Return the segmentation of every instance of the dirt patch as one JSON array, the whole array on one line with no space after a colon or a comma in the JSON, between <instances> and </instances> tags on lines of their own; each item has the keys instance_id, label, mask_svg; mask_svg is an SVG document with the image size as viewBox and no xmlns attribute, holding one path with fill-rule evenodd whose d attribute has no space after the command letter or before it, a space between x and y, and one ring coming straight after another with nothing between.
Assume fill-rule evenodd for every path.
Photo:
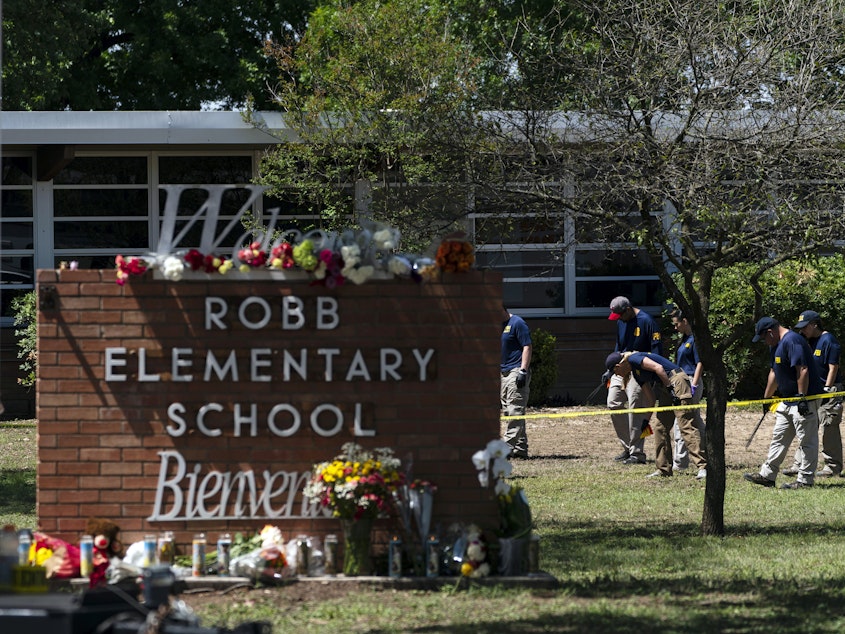
<instances>
[{"instance_id":1,"label":"dirt patch","mask_svg":"<svg viewBox=\"0 0 845 634\"><path fill-rule=\"evenodd\" d=\"M534 458L550 458L567 459L578 458L602 460L611 458L619 453L620 447L607 414L591 414L599 408L539 408L531 410L527 422L530 452ZM732 408L728 409L725 426L725 454L728 467L745 467L750 464L757 464L764 459L771 439L771 428L774 421L774 414L769 414L755 436L750 446L746 448L746 443L761 415L758 408ZM654 444L652 438L647 438L645 448L649 462L654 460Z\"/></svg>"}]
</instances>

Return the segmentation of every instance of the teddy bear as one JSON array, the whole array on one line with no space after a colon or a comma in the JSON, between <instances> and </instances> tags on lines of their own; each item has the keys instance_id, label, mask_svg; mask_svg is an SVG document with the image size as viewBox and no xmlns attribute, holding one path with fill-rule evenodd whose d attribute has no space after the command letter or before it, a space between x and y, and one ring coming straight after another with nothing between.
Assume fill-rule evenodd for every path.
<instances>
[{"instance_id":1,"label":"teddy bear","mask_svg":"<svg viewBox=\"0 0 845 634\"><path fill-rule=\"evenodd\" d=\"M490 565L486 562L487 556L487 544L480 528L473 524L466 528L466 548L461 569L461 575L474 578L484 577L490 574Z\"/></svg>"},{"instance_id":2,"label":"teddy bear","mask_svg":"<svg viewBox=\"0 0 845 634\"><path fill-rule=\"evenodd\" d=\"M92 517L87 520L86 533L93 537L93 567L90 579L90 586L94 587L105 582L106 572L110 565L112 558L118 558L122 557L123 546L118 537L120 530L119 526L110 520L103 518Z\"/></svg>"}]
</instances>

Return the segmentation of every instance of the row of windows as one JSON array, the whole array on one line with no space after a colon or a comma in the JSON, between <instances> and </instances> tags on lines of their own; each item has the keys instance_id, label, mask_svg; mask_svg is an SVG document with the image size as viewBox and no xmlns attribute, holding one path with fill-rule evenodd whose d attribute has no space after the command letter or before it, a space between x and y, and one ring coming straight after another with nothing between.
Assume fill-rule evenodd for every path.
<instances>
[{"instance_id":1,"label":"row of windows","mask_svg":"<svg viewBox=\"0 0 845 634\"><path fill-rule=\"evenodd\" d=\"M217 156L149 153L141 156L77 156L48 183L36 183L33 156L9 156L2 159L2 213L0 217L0 290L3 322L9 324L11 297L33 288L34 269L58 266L60 261L77 260L82 268L112 268L115 254L144 254L156 246L167 195L158 185L186 184L249 184L258 157L252 154ZM476 204L486 212L469 216L469 234L477 237L479 266L503 271L505 303L525 315L544 316L603 314L612 296L627 293L637 306L660 306L660 285L644 253L622 243L613 249L594 240L594 221L579 224L566 217L525 218L511 213L495 213L495 205ZM227 189L223 196L218 228L221 232L248 199L249 189ZM280 207L280 213L291 220L285 226L310 227L315 217L299 215L295 202L263 199L256 210ZM206 200L206 191L188 188L179 200L177 232ZM236 226L224 237L223 246L232 247L240 238L244 229ZM200 225L195 224L181 244L199 244Z\"/></svg>"}]
</instances>

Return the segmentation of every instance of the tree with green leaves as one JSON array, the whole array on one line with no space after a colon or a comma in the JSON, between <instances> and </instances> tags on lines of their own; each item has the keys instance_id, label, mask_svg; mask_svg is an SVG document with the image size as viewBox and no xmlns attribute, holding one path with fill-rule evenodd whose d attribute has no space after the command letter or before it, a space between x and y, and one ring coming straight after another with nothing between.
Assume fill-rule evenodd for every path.
<instances>
[{"instance_id":1,"label":"tree with green leaves","mask_svg":"<svg viewBox=\"0 0 845 634\"><path fill-rule=\"evenodd\" d=\"M319 214L323 227L336 228L363 220L354 198L369 200L364 215L402 228L406 249L430 244L432 236L456 229L456 221L466 213L465 184L470 166L464 158L485 143L472 102L478 89L476 72L479 61L455 27L445 4L435 0L364 0L352 3L337 1L325 3L311 15L307 31L295 47L277 45L270 48L281 74L273 92L277 105L286 112L289 125L298 133L299 141L278 146L262 163L261 183L270 187L270 193L281 196L291 191L303 212Z\"/></svg>"},{"instance_id":2,"label":"tree with green leaves","mask_svg":"<svg viewBox=\"0 0 845 634\"><path fill-rule=\"evenodd\" d=\"M738 341L749 342L769 290L759 284L766 272L804 254L831 252L842 234L845 175L842 148L844 128L841 60L845 54L845 6L842 2L777 0L704 4L686 0L579 0L588 28L583 31L584 71L576 77L583 118L564 123L587 131L587 149L557 151L560 166L579 186L567 205L570 210L610 229L601 239L610 242L622 235L645 249L670 298L691 319L699 353L706 369L708 474L701 532L710 535L724 535L724 420L729 391L724 352ZM728 330L716 328L722 316L714 313L710 301L719 270L736 263L745 263L749 283L757 292L754 307ZM555 131L550 129L546 137L556 149Z\"/></svg>"},{"instance_id":3,"label":"tree with green leaves","mask_svg":"<svg viewBox=\"0 0 845 634\"><path fill-rule=\"evenodd\" d=\"M269 100L265 82L274 65L262 52L266 41L293 42L304 29L307 16L315 5L315 0L189 0L54 0L7 0L3 4L3 110L115 110L224 108L244 105L251 96L259 107L267 105Z\"/></svg>"},{"instance_id":4,"label":"tree with green leaves","mask_svg":"<svg viewBox=\"0 0 845 634\"><path fill-rule=\"evenodd\" d=\"M348 6L338 3L322 8L300 44L276 56L283 74L276 95L303 142L300 148L288 145L265 163L266 183L302 187L314 202L357 184L399 185L369 206L370 213L418 223L433 222L445 227L466 211L459 198L494 201L491 206L540 219L547 231L568 214L586 226L590 242L632 242L645 250L670 299L690 317L706 372L708 473L701 533L724 535L724 425L729 383L724 351L748 341L770 291L760 285L767 271L805 254L832 252L843 231L845 164L841 155L844 127L841 59L845 59L845 4L840 0L761 0L711 4L683 0L576 0L498 23L487 5L481 4L483 35L488 58L446 7L407 0L389 0L372 5L367 0ZM725 328L710 299L721 269L738 263L756 294L753 307ZM495 102L495 86L510 109L484 110ZM489 68L508 69L505 79L493 80ZM418 196L421 184L432 184L428 201Z\"/></svg>"}]
</instances>

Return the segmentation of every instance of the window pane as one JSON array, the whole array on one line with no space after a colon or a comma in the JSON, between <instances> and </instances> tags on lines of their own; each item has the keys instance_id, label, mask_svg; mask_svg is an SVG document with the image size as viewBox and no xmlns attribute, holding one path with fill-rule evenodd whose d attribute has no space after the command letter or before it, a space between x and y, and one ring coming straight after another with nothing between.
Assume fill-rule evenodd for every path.
<instances>
[{"instance_id":1,"label":"window pane","mask_svg":"<svg viewBox=\"0 0 845 634\"><path fill-rule=\"evenodd\" d=\"M32 158L28 157L2 157L2 185L6 186L15 185L32 185Z\"/></svg>"},{"instance_id":2,"label":"window pane","mask_svg":"<svg viewBox=\"0 0 845 634\"><path fill-rule=\"evenodd\" d=\"M618 250L576 250L576 276L630 276L657 275L645 251L630 249L622 249Z\"/></svg>"},{"instance_id":3,"label":"window pane","mask_svg":"<svg viewBox=\"0 0 845 634\"><path fill-rule=\"evenodd\" d=\"M34 280L33 269L33 257L29 255L21 256L7 256L0 258L0 282L4 285L32 285ZM3 292L4 296L6 292L4 288Z\"/></svg>"},{"instance_id":4,"label":"window pane","mask_svg":"<svg viewBox=\"0 0 845 634\"><path fill-rule=\"evenodd\" d=\"M147 157L124 157L106 156L104 157L76 157L62 170L54 177L54 184L147 184Z\"/></svg>"},{"instance_id":5,"label":"window pane","mask_svg":"<svg viewBox=\"0 0 845 634\"><path fill-rule=\"evenodd\" d=\"M161 156L159 160L160 180L161 184L245 184L251 182L252 176L252 159L248 156Z\"/></svg>"},{"instance_id":6,"label":"window pane","mask_svg":"<svg viewBox=\"0 0 845 634\"><path fill-rule=\"evenodd\" d=\"M177 216L192 216L209 199L209 192L201 188L191 188L180 192ZM249 199L251 194L250 190L243 188L232 188L224 191L220 201L221 208L218 213L223 216L234 216ZM160 209L164 210L167 202L168 192L159 189L159 201Z\"/></svg>"},{"instance_id":7,"label":"window pane","mask_svg":"<svg viewBox=\"0 0 845 634\"><path fill-rule=\"evenodd\" d=\"M662 286L658 280L631 280L620 279L609 281L582 281L576 282L576 308L607 308L614 297L621 295L627 296L635 307L650 306L661 306L663 302Z\"/></svg>"},{"instance_id":8,"label":"window pane","mask_svg":"<svg viewBox=\"0 0 845 634\"><path fill-rule=\"evenodd\" d=\"M564 282L517 282L509 283L505 281L503 285L503 300L506 306L517 309L528 308L557 308L562 310L564 305Z\"/></svg>"},{"instance_id":9,"label":"window pane","mask_svg":"<svg viewBox=\"0 0 845 634\"><path fill-rule=\"evenodd\" d=\"M264 216L269 218L269 212L274 209L278 208L278 212L279 217L302 216L314 215L308 208L307 204L300 201L292 191L289 195L264 196L263 201Z\"/></svg>"},{"instance_id":10,"label":"window pane","mask_svg":"<svg viewBox=\"0 0 845 634\"><path fill-rule=\"evenodd\" d=\"M147 216L148 210L147 190L121 189L95 190L81 189L54 189L54 216L58 218L65 217L96 216Z\"/></svg>"},{"instance_id":11,"label":"window pane","mask_svg":"<svg viewBox=\"0 0 845 634\"><path fill-rule=\"evenodd\" d=\"M3 250L10 249L33 249L33 224L30 222L3 222L0 226L0 237Z\"/></svg>"},{"instance_id":12,"label":"window pane","mask_svg":"<svg viewBox=\"0 0 845 634\"><path fill-rule=\"evenodd\" d=\"M475 217L475 239L478 244L512 244L539 243L552 244L562 242L564 234L564 219L560 217L535 217L513 216L509 217Z\"/></svg>"},{"instance_id":13,"label":"window pane","mask_svg":"<svg viewBox=\"0 0 845 634\"><path fill-rule=\"evenodd\" d=\"M465 211L467 203L466 194L463 187L456 186L452 183L440 183L435 186L427 185L413 185L405 183L386 187L375 185L371 189L372 204L375 209L397 210L402 209L426 209L439 215L460 215ZM350 199L354 198L354 191L351 187L347 187Z\"/></svg>"},{"instance_id":14,"label":"window pane","mask_svg":"<svg viewBox=\"0 0 845 634\"><path fill-rule=\"evenodd\" d=\"M215 234L215 240L223 237L220 248L231 247L237 242L242 242L241 237L246 233L246 229L240 222L236 223L228 233L224 236L223 233L230 220L219 220L216 226ZM203 222L201 220L194 223L188 231L187 234L180 239L179 244L174 247L177 250L196 248L200 247L203 228ZM176 221L173 237L176 238L189 221Z\"/></svg>"},{"instance_id":15,"label":"window pane","mask_svg":"<svg viewBox=\"0 0 845 634\"><path fill-rule=\"evenodd\" d=\"M12 306L12 302L16 297L20 297L31 291L31 289L12 289L5 287L0 295L0 325L11 327L14 323L15 312ZM8 363L4 364L4 372L11 374L16 373L18 363L16 357L10 357Z\"/></svg>"},{"instance_id":16,"label":"window pane","mask_svg":"<svg viewBox=\"0 0 845 634\"><path fill-rule=\"evenodd\" d=\"M141 249L149 249L149 234L147 220L141 221L105 222L56 222L54 226L54 240L56 249L74 249L105 248L119 250L128 248Z\"/></svg>"},{"instance_id":17,"label":"window pane","mask_svg":"<svg viewBox=\"0 0 845 634\"><path fill-rule=\"evenodd\" d=\"M477 266L481 268L494 268L501 271L506 278L521 277L563 277L563 261L553 253L548 251L537 251L521 250L519 251L480 251L476 253Z\"/></svg>"},{"instance_id":18,"label":"window pane","mask_svg":"<svg viewBox=\"0 0 845 634\"><path fill-rule=\"evenodd\" d=\"M33 218L33 199L31 190L2 190L2 218Z\"/></svg>"},{"instance_id":19,"label":"window pane","mask_svg":"<svg viewBox=\"0 0 845 634\"><path fill-rule=\"evenodd\" d=\"M590 217L579 217L575 224L575 236L577 243L584 244L588 243L615 242L625 242L631 240L631 232L640 229L643 225L643 219L637 214L624 215L620 214L616 219L622 223L622 228L613 219L605 217L594 218Z\"/></svg>"}]
</instances>

